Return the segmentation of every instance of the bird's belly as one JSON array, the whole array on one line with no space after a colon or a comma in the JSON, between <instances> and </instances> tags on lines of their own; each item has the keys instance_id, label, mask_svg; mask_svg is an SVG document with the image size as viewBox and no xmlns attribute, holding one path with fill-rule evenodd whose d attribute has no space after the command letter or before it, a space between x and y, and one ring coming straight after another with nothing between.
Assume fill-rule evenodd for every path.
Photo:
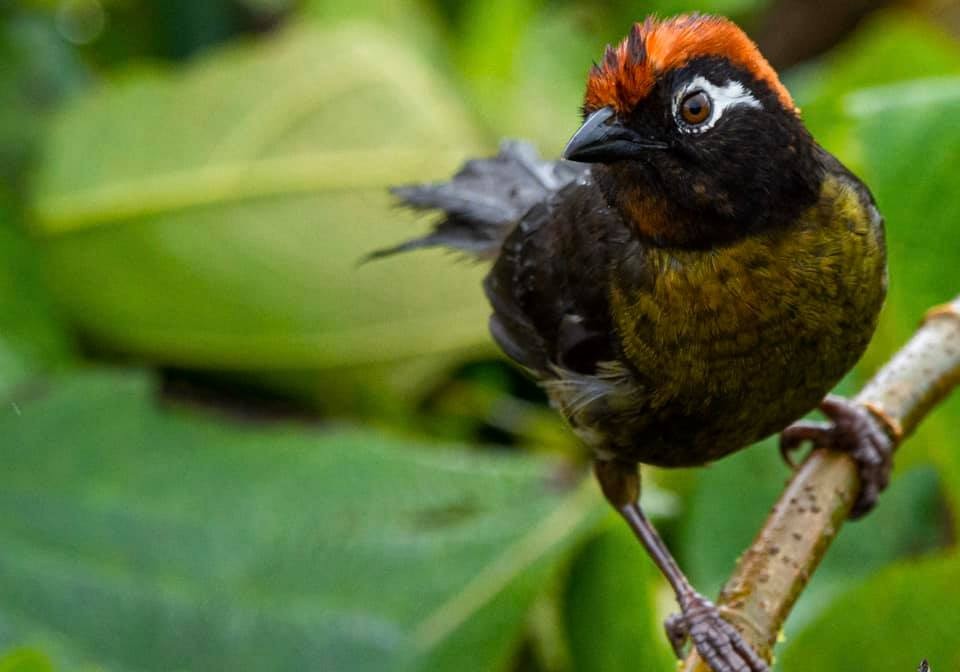
<instances>
[{"instance_id":1,"label":"bird's belly","mask_svg":"<svg viewBox=\"0 0 960 672\"><path fill-rule=\"evenodd\" d=\"M795 241L803 253L792 254L791 246L756 246L694 263L661 265L653 291L614 290L611 296L623 352L633 374L632 409L622 400L606 404L615 411L600 415L608 449L642 462L667 466L695 465L709 462L778 431L814 408L861 356L872 336L885 291L885 267L882 253L870 254L878 245L870 231L862 237L849 235L836 241L836 254L809 258L810 240Z\"/></svg>"},{"instance_id":2,"label":"bird's belly","mask_svg":"<svg viewBox=\"0 0 960 672\"><path fill-rule=\"evenodd\" d=\"M625 444L641 461L666 466L695 465L714 460L781 430L787 425L812 410L854 364L866 346L870 333L834 332L814 335L797 331L792 335L779 331L780 340L764 340L765 333L749 351L730 355L723 354L724 346L712 343L683 359L669 383L658 385L650 404L651 420L643 432Z\"/></svg>"},{"instance_id":3,"label":"bird's belly","mask_svg":"<svg viewBox=\"0 0 960 672\"><path fill-rule=\"evenodd\" d=\"M707 342L676 349L660 362L641 361L641 370L620 378L616 383L579 380L567 387L560 401L578 434L598 450L641 462L663 466L692 466L710 462L772 434L813 409L861 355L873 329L856 333L840 331L813 336L805 334L775 342L768 332L747 350L731 351L732 346L721 341ZM592 403L574 409L564 401L588 398Z\"/></svg>"}]
</instances>

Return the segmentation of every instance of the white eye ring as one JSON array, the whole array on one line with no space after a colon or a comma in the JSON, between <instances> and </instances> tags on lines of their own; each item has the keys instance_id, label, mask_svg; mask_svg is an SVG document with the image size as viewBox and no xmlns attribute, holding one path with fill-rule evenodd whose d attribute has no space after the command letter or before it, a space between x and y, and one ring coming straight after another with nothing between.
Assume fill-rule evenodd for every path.
<instances>
[{"instance_id":1,"label":"white eye ring","mask_svg":"<svg viewBox=\"0 0 960 672\"><path fill-rule=\"evenodd\" d=\"M703 133L715 126L726 110L736 106L746 106L762 110L762 105L743 84L735 80L730 80L720 87L701 76L697 76L678 89L673 98L673 114L678 127L684 132L694 134ZM682 105L688 94L698 91L704 92L711 100L711 111L707 119L697 124L690 124L683 119L682 112Z\"/></svg>"}]
</instances>

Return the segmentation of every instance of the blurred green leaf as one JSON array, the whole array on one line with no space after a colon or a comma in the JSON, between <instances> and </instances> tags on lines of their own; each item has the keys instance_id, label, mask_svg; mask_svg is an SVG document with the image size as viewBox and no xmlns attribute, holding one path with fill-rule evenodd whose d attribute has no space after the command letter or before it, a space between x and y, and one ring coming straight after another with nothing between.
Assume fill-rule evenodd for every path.
<instances>
[{"instance_id":1,"label":"blurred green leaf","mask_svg":"<svg viewBox=\"0 0 960 672\"><path fill-rule=\"evenodd\" d=\"M417 45L418 53L428 57L431 65L442 70L444 75L452 75L449 52L443 40L442 21L431 8L432 3L419 0L352 0L348 3L341 0L301 0L300 14L307 20L324 27L361 22L365 24L378 26L379 30L389 29L393 33L406 36L411 43Z\"/></svg>"},{"instance_id":2,"label":"blurred green leaf","mask_svg":"<svg viewBox=\"0 0 960 672\"><path fill-rule=\"evenodd\" d=\"M4 397L9 389L38 371L58 367L71 357L71 345L53 309L50 297L44 284L35 247L19 229L18 217L14 205L0 193L0 398Z\"/></svg>"},{"instance_id":3,"label":"blurred green leaf","mask_svg":"<svg viewBox=\"0 0 960 672\"><path fill-rule=\"evenodd\" d=\"M20 402L20 415L0 409L4 467L0 483L0 646L28 643L51 653L59 666L70 669L81 662L119 670L425 670L500 668L515 647L530 603L572 543L591 527L603 507L591 482L567 492L551 478L551 463L540 460L426 451L370 433L308 431L296 425L273 429L218 424L186 413L158 410L146 376L115 373L93 373L60 381L48 395Z\"/></svg>"},{"instance_id":4,"label":"blurred green leaf","mask_svg":"<svg viewBox=\"0 0 960 672\"><path fill-rule=\"evenodd\" d=\"M615 0L610 3L626 21L638 21L650 14L655 14L659 16L668 16L684 13L697 12L730 16L742 16L747 13L756 11L769 4L769 0L702 0L698 2L692 2L688 0L650 0L640 3L632 2L628 0ZM627 31L626 25L623 30L624 35Z\"/></svg>"},{"instance_id":5,"label":"blurred green leaf","mask_svg":"<svg viewBox=\"0 0 960 672\"><path fill-rule=\"evenodd\" d=\"M131 76L68 110L51 130L33 201L37 232L43 237L48 265L58 296L76 323L99 344L167 364L236 369L313 369L384 362L484 345L487 309L478 283L484 269L458 264L436 251L357 266L364 254L418 233L409 216L391 207L387 185L448 176L466 156L478 153L478 137L461 109L406 46L372 27L353 27L332 32L290 31L275 41L223 51L174 76Z\"/></svg>"},{"instance_id":6,"label":"blurred green leaf","mask_svg":"<svg viewBox=\"0 0 960 672\"><path fill-rule=\"evenodd\" d=\"M53 667L49 659L42 653L33 649L19 648L0 656L0 672L53 672Z\"/></svg>"},{"instance_id":7,"label":"blurred green leaf","mask_svg":"<svg viewBox=\"0 0 960 672\"><path fill-rule=\"evenodd\" d=\"M536 19L508 53L516 57L516 74L508 86L501 86L498 94L490 97L490 104L482 109L486 122L500 134L515 137L530 137L542 149L544 156L557 157L581 121L580 112L587 74L592 63L602 52L602 44L593 36L583 30L583 12L575 7L550 6L537 14Z\"/></svg>"},{"instance_id":8,"label":"blurred green leaf","mask_svg":"<svg viewBox=\"0 0 960 672\"><path fill-rule=\"evenodd\" d=\"M852 125L846 106L846 95L858 89L900 81L942 75L960 73L960 46L939 27L915 13L903 11L885 11L873 16L847 40L817 63L805 66L788 74L788 82L803 111L804 120L818 141L840 157L859 173L864 160L851 133Z\"/></svg>"},{"instance_id":9,"label":"blurred green leaf","mask_svg":"<svg viewBox=\"0 0 960 672\"><path fill-rule=\"evenodd\" d=\"M201 2L194 0L166 0L160 3L149 3L152 17L155 22L154 31L162 37L164 56L181 59L193 56L228 40L238 34L240 29L239 4L230 0L205 0Z\"/></svg>"},{"instance_id":10,"label":"blurred green leaf","mask_svg":"<svg viewBox=\"0 0 960 672\"><path fill-rule=\"evenodd\" d=\"M685 499L686 507L680 526L678 555L682 567L698 590L709 596L715 596L732 572L737 558L749 545L784 486L790 472L780 457L772 438L694 472L695 484Z\"/></svg>"},{"instance_id":11,"label":"blurred green leaf","mask_svg":"<svg viewBox=\"0 0 960 672\"><path fill-rule=\"evenodd\" d=\"M600 534L589 541L575 559L569 575L564 609L573 669L577 672L635 672L639 670L671 670L675 660L657 616L655 589L664 582L642 547L621 519L610 514L610 522Z\"/></svg>"},{"instance_id":12,"label":"blurred green leaf","mask_svg":"<svg viewBox=\"0 0 960 672\"><path fill-rule=\"evenodd\" d=\"M545 0L487 0L486 2L464 3L459 13L458 35L455 44L464 77L487 99L502 97L504 87L510 84L511 77L518 65L516 48L522 37L531 28L532 22Z\"/></svg>"},{"instance_id":13,"label":"blurred green leaf","mask_svg":"<svg viewBox=\"0 0 960 672\"><path fill-rule=\"evenodd\" d=\"M56 32L53 18L18 9L0 8L0 57L3 66L0 70L0 184L9 185L19 190L37 140L41 132L44 115L58 104L83 90L90 82L89 74L74 53Z\"/></svg>"},{"instance_id":14,"label":"blurred green leaf","mask_svg":"<svg viewBox=\"0 0 960 672\"><path fill-rule=\"evenodd\" d=\"M297 0L239 0L240 4L247 7L250 11L268 14L285 12L291 9L297 4Z\"/></svg>"},{"instance_id":15,"label":"blurred green leaf","mask_svg":"<svg viewBox=\"0 0 960 672\"><path fill-rule=\"evenodd\" d=\"M10 345L0 338L0 393L5 394L12 388L29 378L32 372L32 368L24 356L13 349Z\"/></svg>"},{"instance_id":16,"label":"blurred green leaf","mask_svg":"<svg viewBox=\"0 0 960 672\"><path fill-rule=\"evenodd\" d=\"M798 636L783 656L781 668L785 672L815 670L916 670L921 659L928 658L933 670L953 670L960 666L960 645L956 636L960 628L960 563L955 556L891 568L838 600Z\"/></svg>"},{"instance_id":17,"label":"blurred green leaf","mask_svg":"<svg viewBox=\"0 0 960 672\"><path fill-rule=\"evenodd\" d=\"M827 105L836 111L843 112L843 96L851 90L899 81L955 73L960 67L960 49L947 32L916 13L900 10L890 10L873 15L851 37L825 56L822 62L809 66L804 77L802 72L795 83L807 113L809 105Z\"/></svg>"}]
</instances>

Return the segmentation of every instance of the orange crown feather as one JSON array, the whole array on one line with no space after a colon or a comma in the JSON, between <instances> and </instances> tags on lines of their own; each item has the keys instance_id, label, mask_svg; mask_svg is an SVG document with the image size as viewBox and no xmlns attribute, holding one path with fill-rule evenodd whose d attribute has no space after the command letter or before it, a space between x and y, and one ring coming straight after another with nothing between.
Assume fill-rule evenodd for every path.
<instances>
[{"instance_id":1,"label":"orange crown feather","mask_svg":"<svg viewBox=\"0 0 960 672\"><path fill-rule=\"evenodd\" d=\"M698 15L685 15L661 21L649 17L644 23L636 23L628 36L616 48L608 45L601 64L594 66L589 75L585 99L585 109L594 109L609 106L620 112L631 109L650 93L657 79L662 73L679 68L696 58L714 56L725 57L732 65L745 69L759 81L766 83L777 96L786 109L799 113L789 93L780 81L777 74L760 52L755 43L734 23L722 17Z\"/></svg>"}]
</instances>

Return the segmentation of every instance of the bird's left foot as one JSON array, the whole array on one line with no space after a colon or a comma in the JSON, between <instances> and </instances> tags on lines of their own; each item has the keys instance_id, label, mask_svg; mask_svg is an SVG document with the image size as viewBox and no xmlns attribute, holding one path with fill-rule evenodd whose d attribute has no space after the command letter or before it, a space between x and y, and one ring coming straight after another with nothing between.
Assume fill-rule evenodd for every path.
<instances>
[{"instance_id":1,"label":"bird's left foot","mask_svg":"<svg viewBox=\"0 0 960 672\"><path fill-rule=\"evenodd\" d=\"M787 463L794 466L791 454L799 448L803 442L810 441L814 446L849 453L857 463L860 477L861 490L849 516L854 519L861 517L867 513L876 505L879 495L888 485L892 463L894 442L885 430L880 427L877 420L868 409L861 405L840 397L828 395L820 405L820 410L832 421L824 423L804 421L795 423L784 430L780 438L780 451Z\"/></svg>"},{"instance_id":2,"label":"bird's left foot","mask_svg":"<svg viewBox=\"0 0 960 672\"><path fill-rule=\"evenodd\" d=\"M682 613L671 615L664 624L669 639L678 658L684 658L684 647L688 639L692 642L703 661L715 672L769 672L769 666L750 646L733 626L721 617L716 607L707 599L696 593L692 593L680 599Z\"/></svg>"}]
</instances>

